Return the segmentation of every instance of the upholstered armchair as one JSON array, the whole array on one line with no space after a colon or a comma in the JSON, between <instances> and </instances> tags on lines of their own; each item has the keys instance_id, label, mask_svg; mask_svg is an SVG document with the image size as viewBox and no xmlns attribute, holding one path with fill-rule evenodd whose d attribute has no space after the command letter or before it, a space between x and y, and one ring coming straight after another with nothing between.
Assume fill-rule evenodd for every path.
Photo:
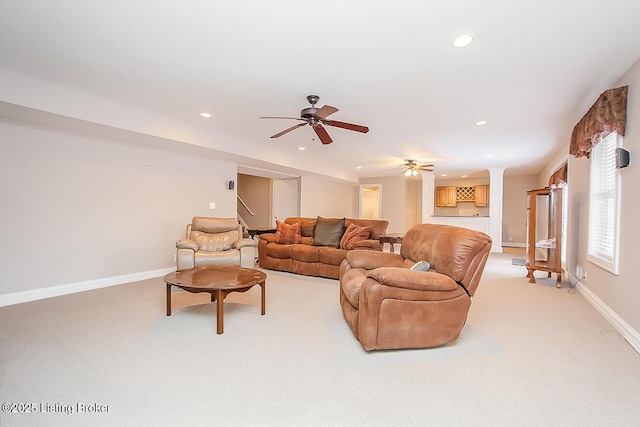
<instances>
[{"instance_id":1,"label":"upholstered armchair","mask_svg":"<svg viewBox=\"0 0 640 427\"><path fill-rule=\"evenodd\" d=\"M236 218L220 218L194 217L191 224L186 225L186 238L176 241L177 255L177 271L201 266L239 266L251 268L255 263L255 255L256 242L249 238L243 238L242 227Z\"/></svg>"},{"instance_id":2,"label":"upholstered armchair","mask_svg":"<svg viewBox=\"0 0 640 427\"><path fill-rule=\"evenodd\" d=\"M340 302L344 317L355 336L366 350L435 347L455 341L465 323L471 300L478 286L492 243L491 238L483 233L460 227L432 224L420 224L413 227L406 233L401 246L400 254L374 251L349 251L340 268ZM423 267L424 263L416 264L420 261L427 261L431 267L426 271L413 270L412 267Z\"/></svg>"}]
</instances>

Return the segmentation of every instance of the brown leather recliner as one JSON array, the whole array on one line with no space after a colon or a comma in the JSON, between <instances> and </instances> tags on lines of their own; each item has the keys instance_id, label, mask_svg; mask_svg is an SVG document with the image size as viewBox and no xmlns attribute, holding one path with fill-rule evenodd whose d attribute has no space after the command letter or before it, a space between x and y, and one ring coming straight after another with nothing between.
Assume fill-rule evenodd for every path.
<instances>
[{"instance_id":1,"label":"brown leather recliner","mask_svg":"<svg viewBox=\"0 0 640 427\"><path fill-rule=\"evenodd\" d=\"M488 257L492 242L490 237L486 234L465 228L434 224L420 224L411 228L404 237L399 254L370 251L350 251L340 267L340 301L344 317L356 337L366 350L435 347L455 341L465 323L468 311ZM428 261L431 265L430 271L419 271L409 269L419 261Z\"/></svg>"}]
</instances>

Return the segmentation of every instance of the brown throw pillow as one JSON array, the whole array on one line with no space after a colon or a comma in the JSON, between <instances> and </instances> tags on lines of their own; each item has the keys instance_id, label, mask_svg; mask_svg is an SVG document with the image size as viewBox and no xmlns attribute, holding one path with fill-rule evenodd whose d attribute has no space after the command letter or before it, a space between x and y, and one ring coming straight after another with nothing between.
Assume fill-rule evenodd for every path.
<instances>
[{"instance_id":1,"label":"brown throw pillow","mask_svg":"<svg viewBox=\"0 0 640 427\"><path fill-rule=\"evenodd\" d=\"M301 223L301 233L302 237L313 237L316 223L316 219L303 219Z\"/></svg>"},{"instance_id":2,"label":"brown throw pillow","mask_svg":"<svg viewBox=\"0 0 640 427\"><path fill-rule=\"evenodd\" d=\"M285 223L277 220L276 224L275 243L282 244L296 244L300 243L301 239L301 225L299 221L291 225Z\"/></svg>"},{"instance_id":3,"label":"brown throw pillow","mask_svg":"<svg viewBox=\"0 0 640 427\"><path fill-rule=\"evenodd\" d=\"M369 239L371 232L372 227L368 226L359 226L351 223L347 228L341 240L340 245L341 249L351 250L355 248L359 242Z\"/></svg>"},{"instance_id":4,"label":"brown throw pillow","mask_svg":"<svg viewBox=\"0 0 640 427\"><path fill-rule=\"evenodd\" d=\"M345 218L337 219L328 219L320 217L317 217L312 244L315 246L328 246L338 248L340 247L340 242L345 230Z\"/></svg>"}]
</instances>

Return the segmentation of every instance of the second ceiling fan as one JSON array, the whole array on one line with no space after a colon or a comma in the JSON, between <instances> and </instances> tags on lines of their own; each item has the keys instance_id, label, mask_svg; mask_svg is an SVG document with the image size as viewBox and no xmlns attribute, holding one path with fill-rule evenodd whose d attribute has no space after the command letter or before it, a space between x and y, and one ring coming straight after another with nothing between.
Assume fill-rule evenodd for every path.
<instances>
[{"instance_id":1,"label":"second ceiling fan","mask_svg":"<svg viewBox=\"0 0 640 427\"><path fill-rule=\"evenodd\" d=\"M305 123L299 123L270 137L277 138L283 135L306 125L310 125L322 143L323 144L331 144L333 141L324 126L331 126L359 132L364 133L368 132L369 128L365 126L327 119L328 116L338 111L337 108L327 105L320 108L315 107L320 97L316 95L308 95L307 99L311 106L301 110L300 117L259 117L265 119L290 119L303 121Z\"/></svg>"},{"instance_id":2,"label":"second ceiling fan","mask_svg":"<svg viewBox=\"0 0 640 427\"><path fill-rule=\"evenodd\" d=\"M415 159L407 159L404 167L403 174L408 177L416 176L419 171L423 171L432 172L434 164L430 164L418 165Z\"/></svg>"}]
</instances>

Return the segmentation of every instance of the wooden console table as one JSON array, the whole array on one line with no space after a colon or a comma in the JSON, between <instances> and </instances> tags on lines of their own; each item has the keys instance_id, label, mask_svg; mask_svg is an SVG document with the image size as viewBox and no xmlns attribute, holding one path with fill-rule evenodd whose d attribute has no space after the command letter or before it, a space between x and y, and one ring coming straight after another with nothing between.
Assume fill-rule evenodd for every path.
<instances>
[{"instance_id":1,"label":"wooden console table","mask_svg":"<svg viewBox=\"0 0 640 427\"><path fill-rule=\"evenodd\" d=\"M277 229L273 228L258 228L254 229L247 229L247 232L251 238L253 238L262 234L269 233L275 233Z\"/></svg>"}]
</instances>

